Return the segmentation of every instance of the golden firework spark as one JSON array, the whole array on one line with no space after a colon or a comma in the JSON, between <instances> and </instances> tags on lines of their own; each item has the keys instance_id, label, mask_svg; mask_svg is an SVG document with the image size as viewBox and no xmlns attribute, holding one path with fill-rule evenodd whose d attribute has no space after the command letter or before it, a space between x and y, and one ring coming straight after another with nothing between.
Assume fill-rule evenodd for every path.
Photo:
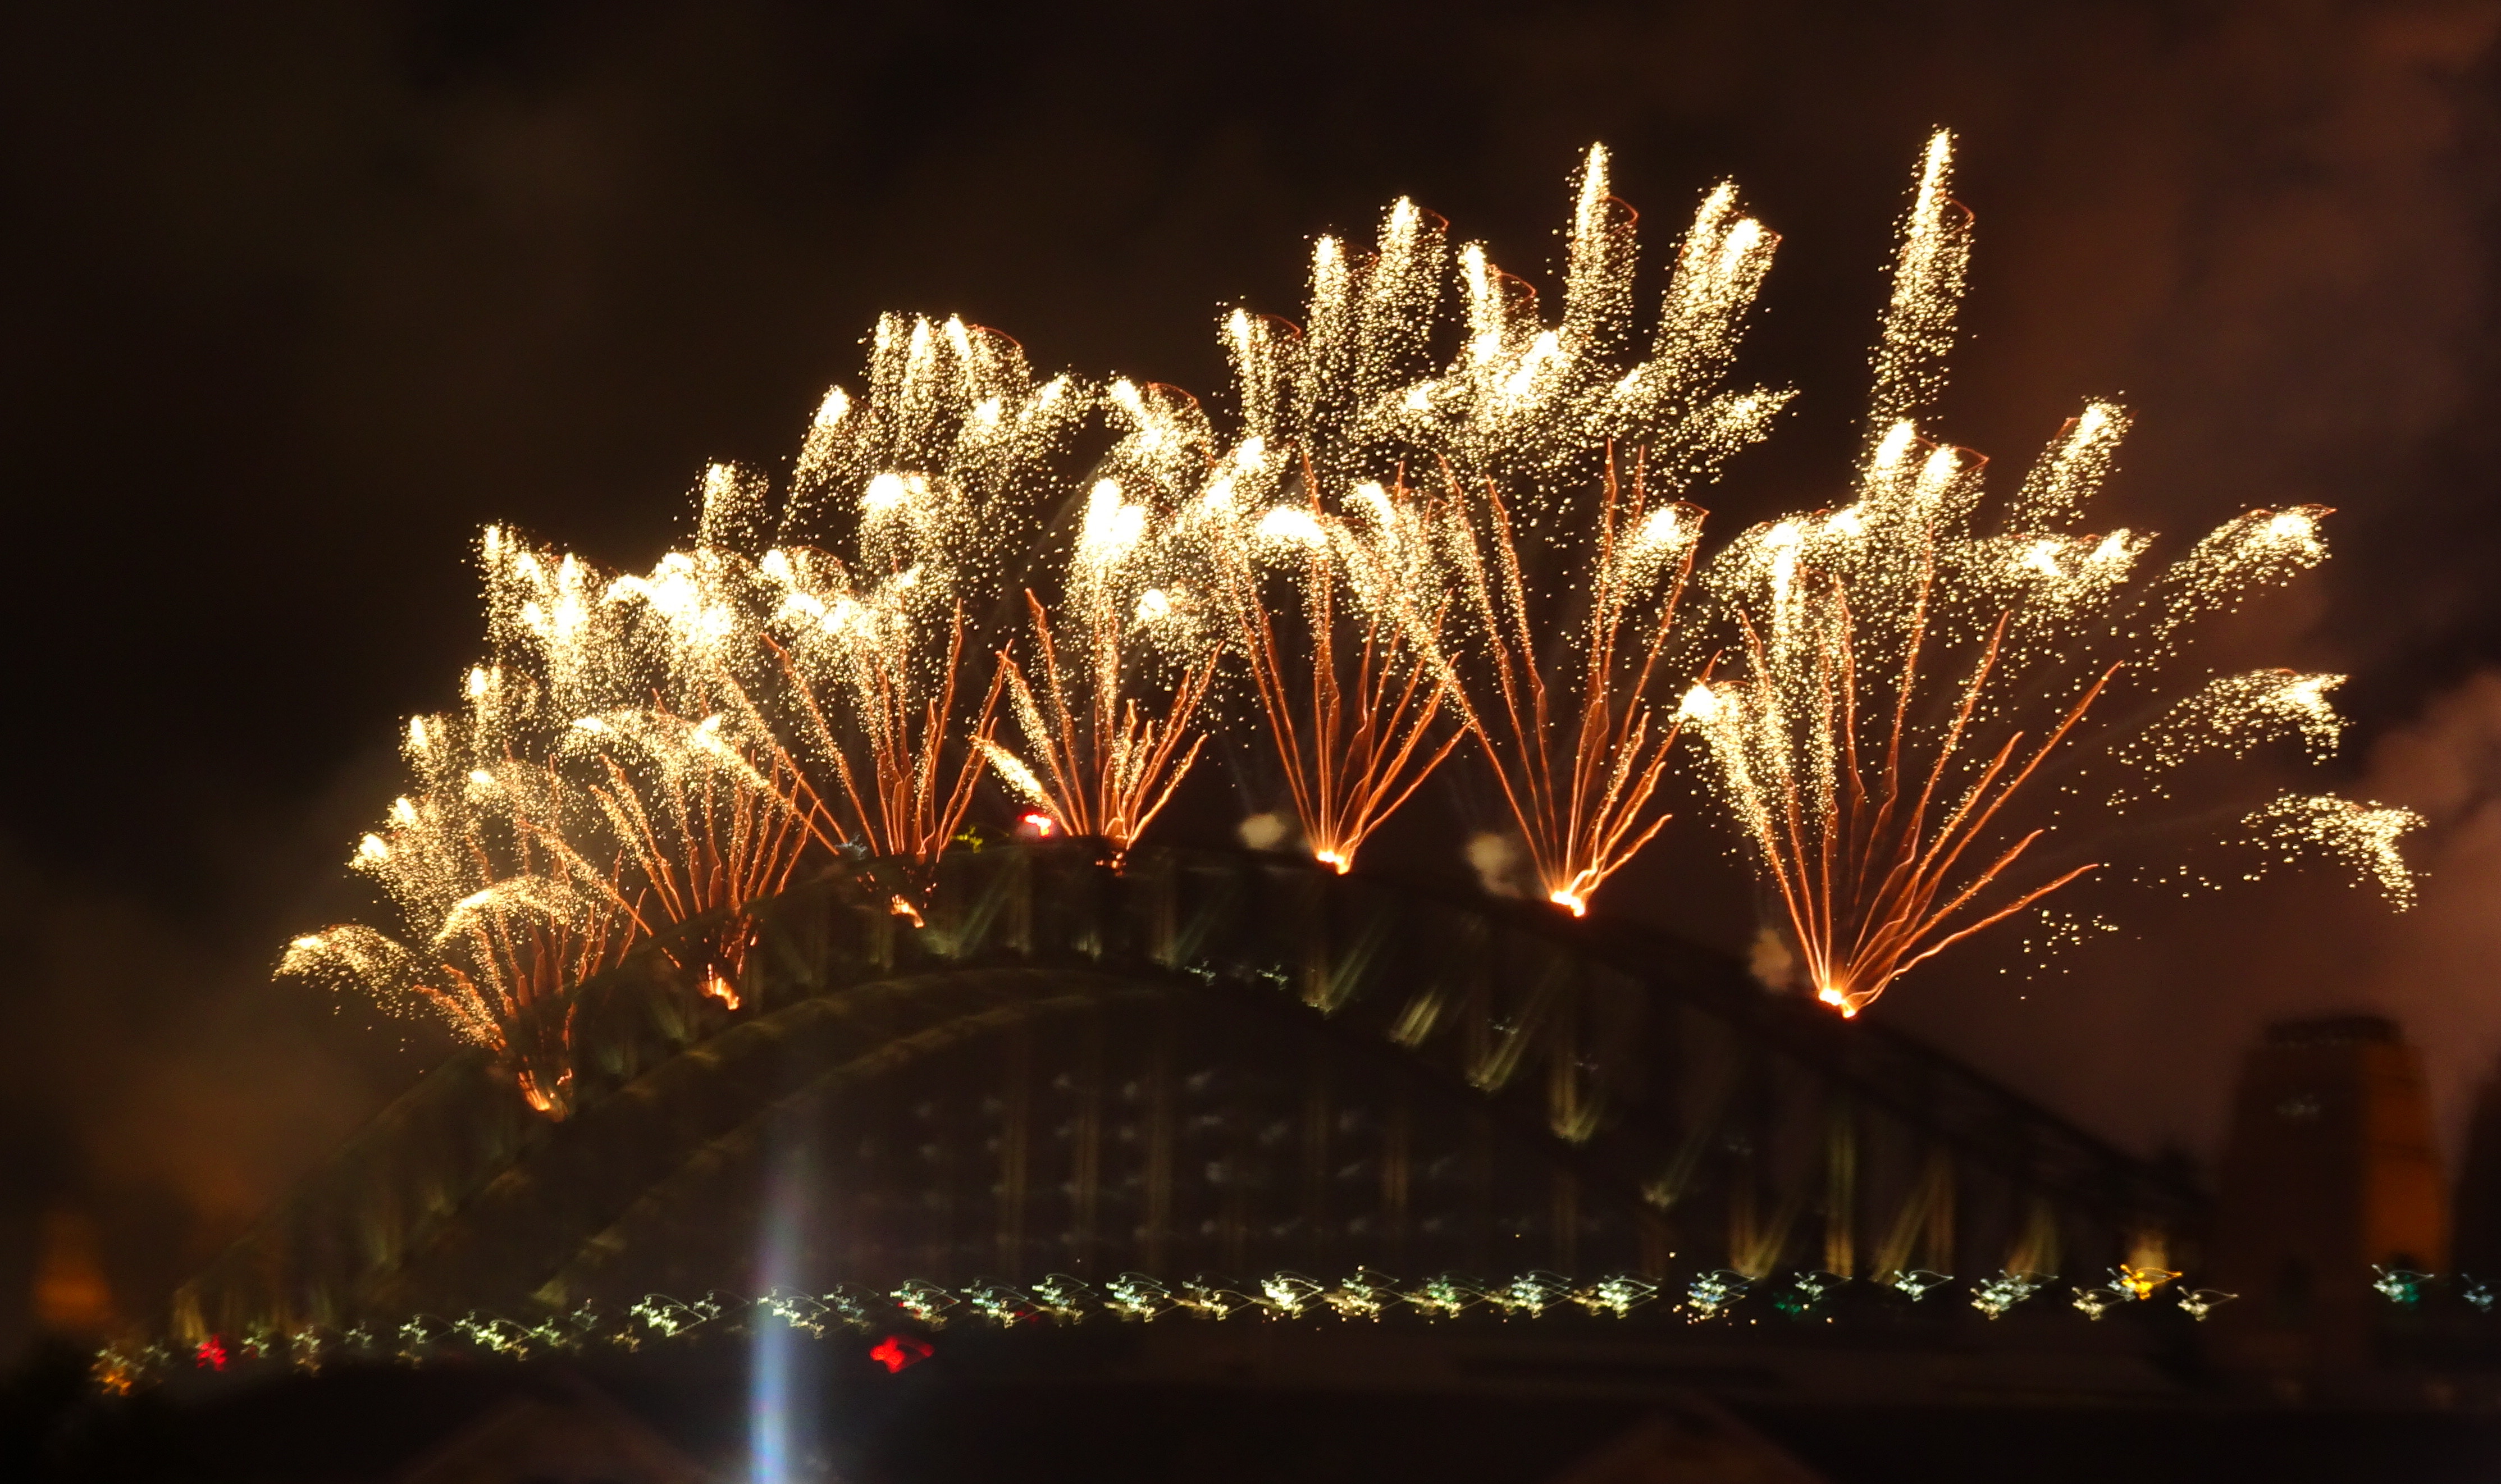
<instances>
[{"instance_id":1,"label":"golden firework spark","mask_svg":"<svg viewBox=\"0 0 2501 1484\"><path fill-rule=\"evenodd\" d=\"M672 958L698 974L702 992L735 1010L742 1004L739 987L755 929L745 908L785 887L811 838L805 785L776 748L761 768L740 743L725 736L721 712L692 722L656 709L577 718L571 730L575 748L594 759L606 781L588 788L638 885L667 921L679 924L709 917L717 919L701 942L672 949Z\"/></svg>"},{"instance_id":2,"label":"golden firework spark","mask_svg":"<svg viewBox=\"0 0 2501 1484\"><path fill-rule=\"evenodd\" d=\"M1921 438L1916 419L1940 390L1969 248L1970 215L1948 194L1951 138L1932 138L1914 187L1878 349L1868 450L1851 505L1765 524L1744 534L1711 563L1704 581L1735 629L1735 675L1694 684L1681 710L1705 741L1711 779L1782 900L1812 992L1845 1014L1855 1014L1914 966L2099 869L2097 862L2023 876L2027 856L2052 826L2021 811L2025 794L2059 752L2090 735L2094 751L2147 775L2171 770L2201 751L2243 753L2271 736L2297 735L2317 758L2333 749L2341 725L2325 696L2341 677L2268 671L2215 680L2171 703L2158 699L2187 625L2322 560L2318 507L2251 511L2205 537L2185 556L2140 581L2149 535L2068 532L2107 474L2128 419L2118 407L2095 402L2066 425L2032 470L1996 533L1980 531L1982 458ZM2362 861L2388 886L2394 822L2337 801L2303 801L2265 817L2279 837L2299 835ZM2151 724L2086 727L2097 700L2127 687ZM2113 787L2111 806L2160 790L2142 777Z\"/></svg>"},{"instance_id":3,"label":"golden firework spark","mask_svg":"<svg viewBox=\"0 0 2501 1484\"><path fill-rule=\"evenodd\" d=\"M711 546L668 554L647 575L610 577L574 555L532 550L508 533L488 532L490 623L504 665L535 671L574 715L558 738L558 760L582 780L607 832L597 848L625 867L617 904L647 933L656 919L674 923L715 917L701 939L664 950L699 976L703 992L736 1008L737 984L752 931L745 907L784 885L810 841L829 846L839 838L830 812L776 735L751 693L755 680L771 678L751 619L756 574L738 554ZM752 476L717 465L705 479L706 512L716 523L723 506L751 498ZM576 852L586 846L551 834L549 848Z\"/></svg>"},{"instance_id":4,"label":"golden firework spark","mask_svg":"<svg viewBox=\"0 0 2501 1484\"><path fill-rule=\"evenodd\" d=\"M572 992L642 936L701 921L702 941L662 943L733 1008L755 902L781 889L809 855L894 862L891 909L913 924L987 772L1067 832L1133 844L1197 761L1222 653L1237 650L1310 850L1337 871L1463 742L1492 775L1549 900L1574 913L1663 826L1662 775L1681 726L1701 733L1709 775L1779 893L1815 992L1852 1014L1917 963L2096 869L2041 865L2031 795L2112 806L2160 797L2165 773L2286 738L2322 759L2339 742L2333 676L2274 670L2169 682L2189 626L2323 560L2319 506L2248 511L2150 573L2151 534L2076 530L2128 429L2123 409L2094 401L2054 439L1992 528L1980 526L1982 459L1920 433L1943 378L1970 253L1971 218L1949 193L1951 139L1929 142L1903 224L1852 502L1755 527L1696 571L1703 511L1683 499L1769 428L1789 394L1726 384L1742 329L1778 241L1718 184L1693 214L1646 342L1635 314L1636 214L1609 191L1606 151L1592 148L1575 183L1559 317L1545 319L1535 290L1409 200L1391 206L1368 253L1318 241L1301 325L1237 309L1222 320L1240 415L1223 439L1189 395L1153 383L1037 378L1014 340L953 319L881 318L862 394L826 394L785 489L736 464L706 470L693 544L627 576L491 528L484 540L490 660L471 673L463 712L413 720L406 748L416 783L355 853L398 911L394 932L351 923L296 940L283 967L428 1008L500 1056L532 1105L560 1115L570 1095ZM2262 843L2336 854L2403 901L2413 887L2396 843L2415 816L2324 796L2286 795L2243 821ZM1081 477L1065 466L1077 432L1100 425L1109 450ZM986 687L965 676L968 652L1000 655ZM1712 610L1718 638L1697 639L1689 588ZM2121 767L2107 785L2074 761L2086 752ZM1024 746L997 737L1004 698Z\"/></svg>"},{"instance_id":5,"label":"golden firework spark","mask_svg":"<svg viewBox=\"0 0 2501 1484\"><path fill-rule=\"evenodd\" d=\"M1549 900L1577 915L1584 915L1591 893L1665 826L1667 815L1651 807L1680 722L1651 705L1700 532L1701 511L1675 502L1648 508L1638 474L1625 488L1611 464L1604 478L1583 632L1571 663L1580 673L1558 708L1541 652L1548 633L1526 582L1512 512L1490 483L1473 500L1454 489L1443 511L1439 532L1457 577L1466 643L1450 665L1461 715L1498 780Z\"/></svg>"},{"instance_id":6,"label":"golden firework spark","mask_svg":"<svg viewBox=\"0 0 2501 1484\"><path fill-rule=\"evenodd\" d=\"M617 867L599 868L580 851L550 844L581 827L587 801L552 766L519 760L534 750L544 757L544 715L535 687L484 666L470 672L467 713L412 718L402 749L417 782L355 849L350 865L380 883L401 919L398 937L362 924L337 925L291 940L278 972L363 991L387 1009L430 1011L462 1039L491 1051L531 1107L563 1117L573 1087L571 987L617 960L640 929L621 900Z\"/></svg>"},{"instance_id":7,"label":"golden firework spark","mask_svg":"<svg viewBox=\"0 0 2501 1484\"><path fill-rule=\"evenodd\" d=\"M869 854L907 860L922 882L971 809L1005 676L984 687L963 683L963 664L976 621L987 617L987 600L1014 591L1012 566L1031 544L1057 488L1053 458L1101 400L1094 389L1066 377L1038 380L1013 339L962 322L887 314L877 329L864 401L837 388L823 400L802 451L786 510L777 524L764 519L762 490L741 491L720 517L706 513L707 542L729 548L777 528L779 543L753 563L767 602L758 627L778 660L772 722L803 771Z\"/></svg>"},{"instance_id":8,"label":"golden firework spark","mask_svg":"<svg viewBox=\"0 0 2501 1484\"><path fill-rule=\"evenodd\" d=\"M798 738L791 753L825 780L818 788L867 853L910 861L924 880L972 804L1001 688L999 679L979 693L961 685L967 623L960 603L932 615L915 598L919 573L912 568L871 587L853 587L843 564L817 551L775 549L757 569L785 592L763 632L782 671L781 708Z\"/></svg>"},{"instance_id":9,"label":"golden firework spark","mask_svg":"<svg viewBox=\"0 0 2501 1484\"><path fill-rule=\"evenodd\" d=\"M1439 659L1444 610L1419 588L1417 556L1430 549L1411 494L1367 482L1356 489L1350 504L1371 517L1329 520L1293 507L1277 506L1260 522L1264 563L1223 562L1217 576L1254 686L1261 720L1314 858L1342 874L1351 871L1363 841L1402 806L1459 743L1458 730L1434 735L1449 693ZM1262 565L1284 575L1284 603L1273 602ZM1296 621L1281 629L1275 614L1281 607Z\"/></svg>"},{"instance_id":10,"label":"golden firework spark","mask_svg":"<svg viewBox=\"0 0 2501 1484\"><path fill-rule=\"evenodd\" d=\"M1029 594L1039 692L1014 656L1002 653L1001 664L1025 742L1042 763L1039 772L986 737L980 745L1011 791L1045 811L1062 834L1105 840L1117 857L1129 848L1170 799L1198 757L1206 738L1193 725L1215 671L1214 654L1190 666L1172 688L1158 716L1145 716L1136 698L1122 695L1120 650L1116 620L1102 628L1090 623L1086 652L1074 664L1062 662L1044 604Z\"/></svg>"},{"instance_id":11,"label":"golden firework spark","mask_svg":"<svg viewBox=\"0 0 2501 1484\"><path fill-rule=\"evenodd\" d=\"M1072 652L1065 653L1049 606L1028 587L1031 668L1003 649L1000 667L1033 767L992 741L984 747L1010 791L1043 810L1061 833L1105 840L1118 859L1164 808L1200 754L1206 739L1195 723L1217 670L1217 637L1205 634L1197 590L1168 570L1176 508L1205 475L1211 434L1195 400L1175 388L1119 379L1108 387L1103 406L1118 435L1088 486L1057 582L1062 626L1074 622Z\"/></svg>"},{"instance_id":12,"label":"golden firework spark","mask_svg":"<svg viewBox=\"0 0 2501 1484\"><path fill-rule=\"evenodd\" d=\"M2331 795L2287 795L2251 813L2244 822L2258 840L2278 846L2287 858L2314 851L2331 855L2374 880L2390 901L2402 907L2413 905L2417 887L2415 874L2405 861L2399 843L2403 836L2425 825L2424 817L2409 808L2364 804Z\"/></svg>"},{"instance_id":13,"label":"golden firework spark","mask_svg":"<svg viewBox=\"0 0 2501 1484\"><path fill-rule=\"evenodd\" d=\"M1372 253L1357 258L1332 238L1317 245L1304 328L1239 311L1225 324L1245 415L1241 439L1214 467L1195 515L1217 552L1268 725L1315 850L1342 860L1449 750L1424 742L1434 714L1447 705L1492 771L1551 900L1574 911L1664 823L1653 800L1674 724L1658 714L1665 654L1702 514L1674 496L1714 477L1727 455L1765 433L1786 395L1721 385L1776 241L1722 183L1706 196L1679 250L1657 325L1645 353L1635 333L1635 213L1609 192L1607 153L1592 149L1577 182L1560 322L1544 322L1531 285L1498 269L1481 244L1448 252L1445 222L1404 200L1388 210ZM1248 574L1263 559L1300 577L1303 631L1283 643ZM1451 286L1465 336L1456 357L1435 366L1425 337ZM1287 652L1312 676L1308 704L1286 691ZM1358 631L1336 635L1341 582ZM1434 471L1424 497L1409 483L1409 469Z\"/></svg>"},{"instance_id":14,"label":"golden firework spark","mask_svg":"<svg viewBox=\"0 0 2501 1484\"><path fill-rule=\"evenodd\" d=\"M1435 728L1449 696L1440 656L1441 621L1449 600L1435 591L1438 563L1422 509L1403 485L1356 481L1333 514L1318 502L1316 457L1345 458L1326 370L1346 371L1342 330L1307 354L1303 332L1290 322L1236 309L1225 320L1224 337L1244 415L1241 435L1176 523L1175 548L1226 616L1230 641L1247 665L1262 730L1289 793L1306 849L1340 874L1351 870L1362 844L1454 749L1460 734ZM1315 264L1313 319L1325 329L1344 321L1342 266L1332 243ZM1287 478L1298 480L1300 503L1280 500Z\"/></svg>"}]
</instances>

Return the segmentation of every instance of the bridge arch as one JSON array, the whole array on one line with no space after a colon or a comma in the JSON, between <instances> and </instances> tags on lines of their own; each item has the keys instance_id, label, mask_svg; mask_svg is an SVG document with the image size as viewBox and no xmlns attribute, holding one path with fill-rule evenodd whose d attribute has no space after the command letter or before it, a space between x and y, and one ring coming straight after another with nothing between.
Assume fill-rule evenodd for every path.
<instances>
[{"instance_id":1,"label":"bridge arch","mask_svg":"<svg viewBox=\"0 0 2501 1484\"><path fill-rule=\"evenodd\" d=\"M2203 1223L2197 1191L1905 1038L1758 990L1733 962L1662 935L1248 852L1146 848L1112 870L1080 841L950 853L921 928L897 919L870 873L833 871L761 906L735 1013L689 992L667 953L648 950L583 990L576 1010L577 1110L560 1124L531 1115L474 1053L436 1069L177 1297L178 1332L386 1324L418 1312L544 1315L589 1302L616 1311L647 1292L758 1291L763 1230L777 1218L796 1232L796 1282L824 1286L1197 1273L1637 1272L2034 1269L2090 1274L2151 1240L2180 1257Z\"/></svg>"}]
</instances>

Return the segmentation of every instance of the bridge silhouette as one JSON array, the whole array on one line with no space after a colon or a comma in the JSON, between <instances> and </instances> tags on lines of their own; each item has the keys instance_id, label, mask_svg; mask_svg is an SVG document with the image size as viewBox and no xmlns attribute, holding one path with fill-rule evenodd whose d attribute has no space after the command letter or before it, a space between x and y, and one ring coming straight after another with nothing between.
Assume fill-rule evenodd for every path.
<instances>
[{"instance_id":1,"label":"bridge silhouette","mask_svg":"<svg viewBox=\"0 0 2501 1484\"><path fill-rule=\"evenodd\" d=\"M541 1013L569 1015L576 1066L573 1111L559 1123L532 1113L475 1050L439 1066L175 1297L176 1334L389 1325L415 1313L497 1312L523 1323L591 1303L617 1312L651 1292L762 1291L756 1252L769 1204L797 1225L801 1282L818 1287L1109 1279L1119 1273L1636 1273L1663 1283L1720 1269L1757 1280L1777 1271L2098 1274L2134 1253L2190 1254L2207 1216L2197 1190L1905 1037L1761 990L1727 957L1630 925L1240 851L1142 847L1114 868L1088 841L953 850L941 863L921 927L893 915L883 866L838 867L757 906L735 1011L697 993L692 944L719 924L692 922Z\"/></svg>"}]
</instances>

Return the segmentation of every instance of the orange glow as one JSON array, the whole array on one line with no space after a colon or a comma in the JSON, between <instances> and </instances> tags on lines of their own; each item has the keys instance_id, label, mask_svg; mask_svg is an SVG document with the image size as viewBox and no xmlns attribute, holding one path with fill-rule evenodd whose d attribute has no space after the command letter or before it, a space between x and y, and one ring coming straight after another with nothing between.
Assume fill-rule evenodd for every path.
<instances>
[{"instance_id":1,"label":"orange glow","mask_svg":"<svg viewBox=\"0 0 2501 1484\"><path fill-rule=\"evenodd\" d=\"M2118 1286L2139 1301L2148 1299L2159 1288L2180 1276L2179 1273L2156 1267L2141 1267L2123 1264L2118 1270Z\"/></svg>"},{"instance_id":2,"label":"orange glow","mask_svg":"<svg viewBox=\"0 0 2501 1484\"><path fill-rule=\"evenodd\" d=\"M516 1084L523 1099L533 1110L556 1119L563 1118L566 1105L564 1098L565 1086L571 1080L569 1072L560 1076L552 1093L541 1087L534 1073L524 1069L516 1074Z\"/></svg>"},{"instance_id":3,"label":"orange glow","mask_svg":"<svg viewBox=\"0 0 2501 1484\"><path fill-rule=\"evenodd\" d=\"M915 929L925 927L925 922L919 910L907 899L900 895L892 895L889 901L889 914L908 920Z\"/></svg>"},{"instance_id":4,"label":"orange glow","mask_svg":"<svg viewBox=\"0 0 2501 1484\"><path fill-rule=\"evenodd\" d=\"M722 1003L727 1009L735 1010L741 1007L741 998L730 981L717 967L707 967L701 991L706 997L713 998Z\"/></svg>"},{"instance_id":5,"label":"orange glow","mask_svg":"<svg viewBox=\"0 0 2501 1484\"><path fill-rule=\"evenodd\" d=\"M1568 890L1556 890L1551 894L1550 901L1568 909L1576 917L1586 916L1586 903L1584 897Z\"/></svg>"},{"instance_id":6,"label":"orange glow","mask_svg":"<svg viewBox=\"0 0 2501 1484\"><path fill-rule=\"evenodd\" d=\"M1020 816L1019 822L1022 832L1035 839L1050 839L1057 833L1057 823L1050 814L1039 811L1030 811Z\"/></svg>"},{"instance_id":7,"label":"orange glow","mask_svg":"<svg viewBox=\"0 0 2501 1484\"><path fill-rule=\"evenodd\" d=\"M1351 870L1351 862L1347 856L1335 850L1323 849L1315 852L1315 857L1319 863L1329 866L1336 873L1341 874L1346 874Z\"/></svg>"},{"instance_id":8,"label":"orange glow","mask_svg":"<svg viewBox=\"0 0 2501 1484\"><path fill-rule=\"evenodd\" d=\"M1144 521L1143 508L1118 505L1117 485L1109 480L1098 482L1065 606L1078 619L1079 635L1066 664L1047 608L1031 590L1026 593L1033 643L1029 666L1002 650L997 675L1035 762L1030 763L985 737L976 745L1005 785L1040 812L1070 834L1107 841L1117 861L1150 824L1194 764L1206 741L1195 720L1215 675L1217 650L1211 643L1195 645L1155 716L1123 691L1126 605L1119 600L1117 578L1136 541L1129 516Z\"/></svg>"},{"instance_id":9,"label":"orange glow","mask_svg":"<svg viewBox=\"0 0 2501 1484\"><path fill-rule=\"evenodd\" d=\"M113 1296L98 1255L99 1239L93 1222L77 1211L53 1209L43 1218L41 1253L34 1277L32 1296L36 1318L45 1329L56 1335L90 1336L103 1334L114 1326L115 1312Z\"/></svg>"}]
</instances>

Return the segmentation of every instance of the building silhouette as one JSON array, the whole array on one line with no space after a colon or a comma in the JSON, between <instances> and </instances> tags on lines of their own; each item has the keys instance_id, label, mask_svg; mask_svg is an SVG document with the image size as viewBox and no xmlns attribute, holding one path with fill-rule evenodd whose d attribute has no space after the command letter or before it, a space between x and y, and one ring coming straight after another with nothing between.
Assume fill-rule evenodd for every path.
<instances>
[{"instance_id":1,"label":"building silhouette","mask_svg":"<svg viewBox=\"0 0 2501 1484\"><path fill-rule=\"evenodd\" d=\"M2374 1361L2374 1333L2390 1301L2368 1284L2372 1272L2436 1274L2450 1270L2450 1203L2419 1060L2388 1018L2357 1014L2279 1022L2246 1055L2236 1090L2227 1145L2218 1169L2213 1249L2213 1281L2241 1297L2218 1328L2217 1353L2231 1367L2284 1373L2350 1370Z\"/></svg>"}]
</instances>

